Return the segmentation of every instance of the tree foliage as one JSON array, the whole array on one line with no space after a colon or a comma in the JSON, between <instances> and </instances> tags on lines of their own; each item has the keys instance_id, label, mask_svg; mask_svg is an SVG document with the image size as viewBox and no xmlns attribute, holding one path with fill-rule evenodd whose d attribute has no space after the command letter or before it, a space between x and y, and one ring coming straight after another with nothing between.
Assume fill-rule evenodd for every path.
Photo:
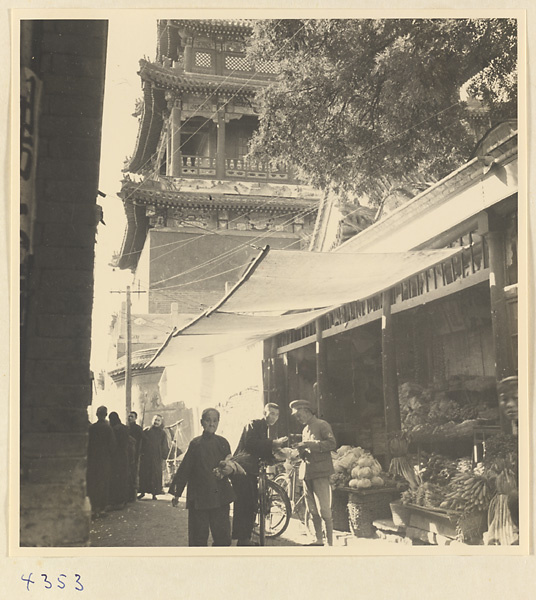
<instances>
[{"instance_id":1,"label":"tree foliage","mask_svg":"<svg viewBox=\"0 0 536 600\"><path fill-rule=\"evenodd\" d=\"M475 116L484 116L488 126L506 118L516 118L516 85L517 33L515 19L383 19L329 19L325 20L268 20L255 22L250 54L252 60L273 59L278 66L278 79L259 95L260 126L252 141L251 154L259 158L278 160L287 159L298 168L300 176L318 187L333 186L338 189L366 195L378 202L382 193L376 182L385 176L395 183L411 173L422 180L440 178L469 158L476 141ZM472 101L470 106L460 95L462 88ZM475 112L475 99L480 108Z\"/></svg>"}]
</instances>

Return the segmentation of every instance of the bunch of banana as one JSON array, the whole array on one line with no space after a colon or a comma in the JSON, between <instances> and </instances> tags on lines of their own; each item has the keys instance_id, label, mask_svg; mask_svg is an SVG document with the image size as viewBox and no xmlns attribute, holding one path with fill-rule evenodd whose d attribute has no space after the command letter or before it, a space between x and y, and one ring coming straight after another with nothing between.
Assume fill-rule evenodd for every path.
<instances>
[{"instance_id":1,"label":"bunch of banana","mask_svg":"<svg viewBox=\"0 0 536 600\"><path fill-rule=\"evenodd\" d=\"M446 495L445 500L440 506L444 508L471 510L486 510L493 494L493 491L487 478L469 473L462 473L453 478L450 492Z\"/></svg>"}]
</instances>

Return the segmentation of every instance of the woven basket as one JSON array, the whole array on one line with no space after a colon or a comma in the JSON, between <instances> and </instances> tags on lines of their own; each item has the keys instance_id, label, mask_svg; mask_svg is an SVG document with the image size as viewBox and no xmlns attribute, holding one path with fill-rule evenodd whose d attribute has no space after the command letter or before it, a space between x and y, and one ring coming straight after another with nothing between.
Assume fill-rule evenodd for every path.
<instances>
[{"instance_id":1,"label":"woven basket","mask_svg":"<svg viewBox=\"0 0 536 600\"><path fill-rule=\"evenodd\" d=\"M372 523L378 519L389 519L391 515L390 503L393 499L392 495L380 492L366 495L362 495L350 492L348 499L348 514L350 530L356 537L373 537L375 532L375 528Z\"/></svg>"},{"instance_id":2,"label":"woven basket","mask_svg":"<svg viewBox=\"0 0 536 600\"><path fill-rule=\"evenodd\" d=\"M487 518L487 511L473 511L475 512L462 514L457 523L457 532L460 537L462 542L473 545L481 544L483 540L483 535L486 530L488 525Z\"/></svg>"},{"instance_id":3,"label":"woven basket","mask_svg":"<svg viewBox=\"0 0 536 600\"><path fill-rule=\"evenodd\" d=\"M338 531L349 532L350 530L348 515L348 492L338 489L334 489L332 496L332 509L333 525L334 529Z\"/></svg>"}]
</instances>

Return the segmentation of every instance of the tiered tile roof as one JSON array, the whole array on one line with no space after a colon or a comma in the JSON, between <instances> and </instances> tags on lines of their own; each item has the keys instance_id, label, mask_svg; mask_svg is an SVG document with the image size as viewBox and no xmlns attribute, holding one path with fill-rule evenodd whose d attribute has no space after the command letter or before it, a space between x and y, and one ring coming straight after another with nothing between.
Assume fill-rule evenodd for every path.
<instances>
[{"instance_id":1,"label":"tiered tile roof","mask_svg":"<svg viewBox=\"0 0 536 600\"><path fill-rule=\"evenodd\" d=\"M227 95L252 97L258 91L268 84L264 81L257 79L248 80L243 77L236 77L200 74L187 74L177 69L173 69L142 59L140 63L140 69L138 73L142 80L152 82L165 89L175 89L183 92L212 93L217 90L218 95Z\"/></svg>"}]
</instances>

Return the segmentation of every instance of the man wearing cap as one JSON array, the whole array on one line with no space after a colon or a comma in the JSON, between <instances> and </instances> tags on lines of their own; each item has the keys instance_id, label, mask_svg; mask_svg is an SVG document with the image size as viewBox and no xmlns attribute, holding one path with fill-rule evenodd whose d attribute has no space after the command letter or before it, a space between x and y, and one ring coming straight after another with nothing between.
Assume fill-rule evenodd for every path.
<instances>
[{"instance_id":1,"label":"man wearing cap","mask_svg":"<svg viewBox=\"0 0 536 600\"><path fill-rule=\"evenodd\" d=\"M508 422L510 423L513 435L517 435L518 431L518 376L511 376L501 380L498 384L497 389L499 402L499 406Z\"/></svg>"},{"instance_id":2,"label":"man wearing cap","mask_svg":"<svg viewBox=\"0 0 536 600\"><path fill-rule=\"evenodd\" d=\"M313 545L323 545L322 521L324 522L326 533L326 539L329 546L333 546L333 523L331 507L331 489L329 478L334 471L331 455L331 451L336 450L336 441L331 427L327 422L316 417L311 404L306 400L296 400L290 403L292 414L300 424L304 425L302 433L302 442L297 446L302 460L299 475L304 481L304 486L306 495L305 500L313 521L317 541Z\"/></svg>"}]
</instances>

